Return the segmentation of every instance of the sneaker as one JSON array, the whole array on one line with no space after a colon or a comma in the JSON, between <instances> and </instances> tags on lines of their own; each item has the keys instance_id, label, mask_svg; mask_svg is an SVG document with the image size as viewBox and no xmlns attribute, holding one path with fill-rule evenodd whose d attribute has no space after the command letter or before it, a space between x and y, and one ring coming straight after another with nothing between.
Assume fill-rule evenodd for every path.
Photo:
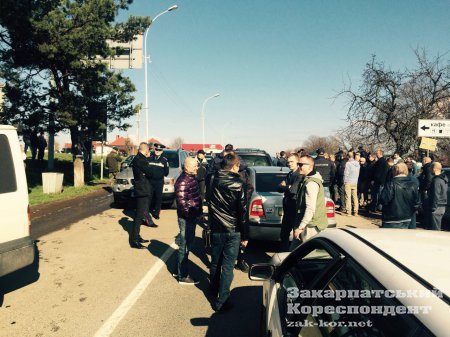
<instances>
[{"instance_id":1,"label":"sneaker","mask_svg":"<svg viewBox=\"0 0 450 337\"><path fill-rule=\"evenodd\" d=\"M186 277L182 278L181 277L178 281L179 284L188 285L195 285L199 283L200 282L193 279L189 276Z\"/></svg>"},{"instance_id":2,"label":"sneaker","mask_svg":"<svg viewBox=\"0 0 450 337\"><path fill-rule=\"evenodd\" d=\"M235 268L240 270L245 273L248 273L249 269L249 265L247 264L245 260L238 260L236 266L235 264Z\"/></svg>"}]
</instances>

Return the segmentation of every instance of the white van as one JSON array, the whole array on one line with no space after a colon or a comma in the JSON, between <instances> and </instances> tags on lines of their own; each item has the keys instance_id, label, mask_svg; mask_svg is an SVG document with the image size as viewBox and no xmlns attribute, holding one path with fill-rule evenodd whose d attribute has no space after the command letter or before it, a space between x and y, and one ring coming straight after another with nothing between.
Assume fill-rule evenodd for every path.
<instances>
[{"instance_id":1,"label":"white van","mask_svg":"<svg viewBox=\"0 0 450 337\"><path fill-rule=\"evenodd\" d=\"M28 190L23 159L17 133L14 127L6 125L0 125L0 277L32 264L34 260L34 243L30 236L30 213L28 197Z\"/></svg>"}]
</instances>

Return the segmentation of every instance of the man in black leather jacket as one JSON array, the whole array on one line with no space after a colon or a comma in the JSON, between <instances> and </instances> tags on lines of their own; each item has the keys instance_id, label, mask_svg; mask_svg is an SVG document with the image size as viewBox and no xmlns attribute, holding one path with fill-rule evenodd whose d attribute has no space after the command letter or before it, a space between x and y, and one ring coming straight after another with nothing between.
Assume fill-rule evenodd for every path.
<instances>
[{"instance_id":1,"label":"man in black leather jacket","mask_svg":"<svg viewBox=\"0 0 450 337\"><path fill-rule=\"evenodd\" d=\"M222 169L215 173L212 185L209 208L209 215L211 230L211 246L212 258L210 272L210 289L213 296L213 301L212 306L215 311L223 311L228 309L232 306L228 300L230 293L230 288L233 277L233 270L238 254L240 246L244 247L247 245L248 225L245 220L247 209L245 193L243 183L239 174L239 167L240 161L239 157L233 154L229 154L223 157Z\"/></svg>"},{"instance_id":2,"label":"man in black leather jacket","mask_svg":"<svg viewBox=\"0 0 450 337\"><path fill-rule=\"evenodd\" d=\"M330 160L325 158L325 151L322 147L317 150L318 155L314 162L314 167L317 172L319 172L322 177L323 181L324 192L326 197L331 198L330 190L330 186L332 182L334 182L335 171L336 169L334 163Z\"/></svg>"},{"instance_id":3,"label":"man in black leather jacket","mask_svg":"<svg viewBox=\"0 0 450 337\"><path fill-rule=\"evenodd\" d=\"M138 154L134 157L132 166L134 178L134 186L136 201L136 213L133 228L130 237L130 247L139 249L146 248L140 243L150 242L145 240L140 237L140 225L142 224L145 212L148 212L149 196L151 194L152 188L149 181L153 175L153 170L147 159L149 152L149 148L147 143L140 143Z\"/></svg>"},{"instance_id":4,"label":"man in black leather jacket","mask_svg":"<svg viewBox=\"0 0 450 337\"><path fill-rule=\"evenodd\" d=\"M408 229L411 222L411 220L419 202L419 196L417 183L408 175L408 169L405 163L399 163L393 167L393 173L394 177L386 183L380 195L380 203L382 206L382 228L395 228Z\"/></svg>"}]
</instances>

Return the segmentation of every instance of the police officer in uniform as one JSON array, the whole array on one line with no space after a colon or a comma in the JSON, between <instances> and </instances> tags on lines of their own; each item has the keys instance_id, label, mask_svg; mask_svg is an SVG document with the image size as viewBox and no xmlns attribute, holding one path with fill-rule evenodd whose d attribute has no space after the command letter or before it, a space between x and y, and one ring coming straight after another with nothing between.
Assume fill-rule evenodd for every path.
<instances>
[{"instance_id":1,"label":"police officer in uniform","mask_svg":"<svg viewBox=\"0 0 450 337\"><path fill-rule=\"evenodd\" d=\"M164 177L169 174L169 167L167 158L162 156L165 145L155 143L154 146L154 153L149 158L149 163L153 170L153 175L150 180L150 183L152 187L152 194L150 198L150 212L155 219L159 219L162 201L162 197L164 182Z\"/></svg>"},{"instance_id":2,"label":"police officer in uniform","mask_svg":"<svg viewBox=\"0 0 450 337\"><path fill-rule=\"evenodd\" d=\"M143 239L140 235L140 227L143 221L145 212L148 212L149 199L152 189L149 179L153 178L153 168L149 163L147 157L149 153L149 148L147 143L141 143L139 147L139 152L134 158L132 164L134 179L134 186L136 201L136 213L132 230L130 234L130 244L131 248L142 249L146 247L141 244L150 241Z\"/></svg>"}]
</instances>

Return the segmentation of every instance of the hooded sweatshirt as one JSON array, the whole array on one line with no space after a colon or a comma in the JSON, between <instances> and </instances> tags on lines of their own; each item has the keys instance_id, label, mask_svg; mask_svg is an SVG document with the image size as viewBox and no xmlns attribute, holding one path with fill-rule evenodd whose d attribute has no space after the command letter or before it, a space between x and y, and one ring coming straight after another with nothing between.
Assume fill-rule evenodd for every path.
<instances>
[{"instance_id":1,"label":"hooded sweatshirt","mask_svg":"<svg viewBox=\"0 0 450 337\"><path fill-rule=\"evenodd\" d=\"M351 159L346 163L344 173L344 184L355 184L355 186L358 182L359 173L360 169L360 165L356 160L352 159Z\"/></svg>"},{"instance_id":2,"label":"hooded sweatshirt","mask_svg":"<svg viewBox=\"0 0 450 337\"><path fill-rule=\"evenodd\" d=\"M429 191L430 205L431 210L434 211L439 207L446 207L447 203L448 177L446 175L444 171L439 175L433 177Z\"/></svg>"}]
</instances>

